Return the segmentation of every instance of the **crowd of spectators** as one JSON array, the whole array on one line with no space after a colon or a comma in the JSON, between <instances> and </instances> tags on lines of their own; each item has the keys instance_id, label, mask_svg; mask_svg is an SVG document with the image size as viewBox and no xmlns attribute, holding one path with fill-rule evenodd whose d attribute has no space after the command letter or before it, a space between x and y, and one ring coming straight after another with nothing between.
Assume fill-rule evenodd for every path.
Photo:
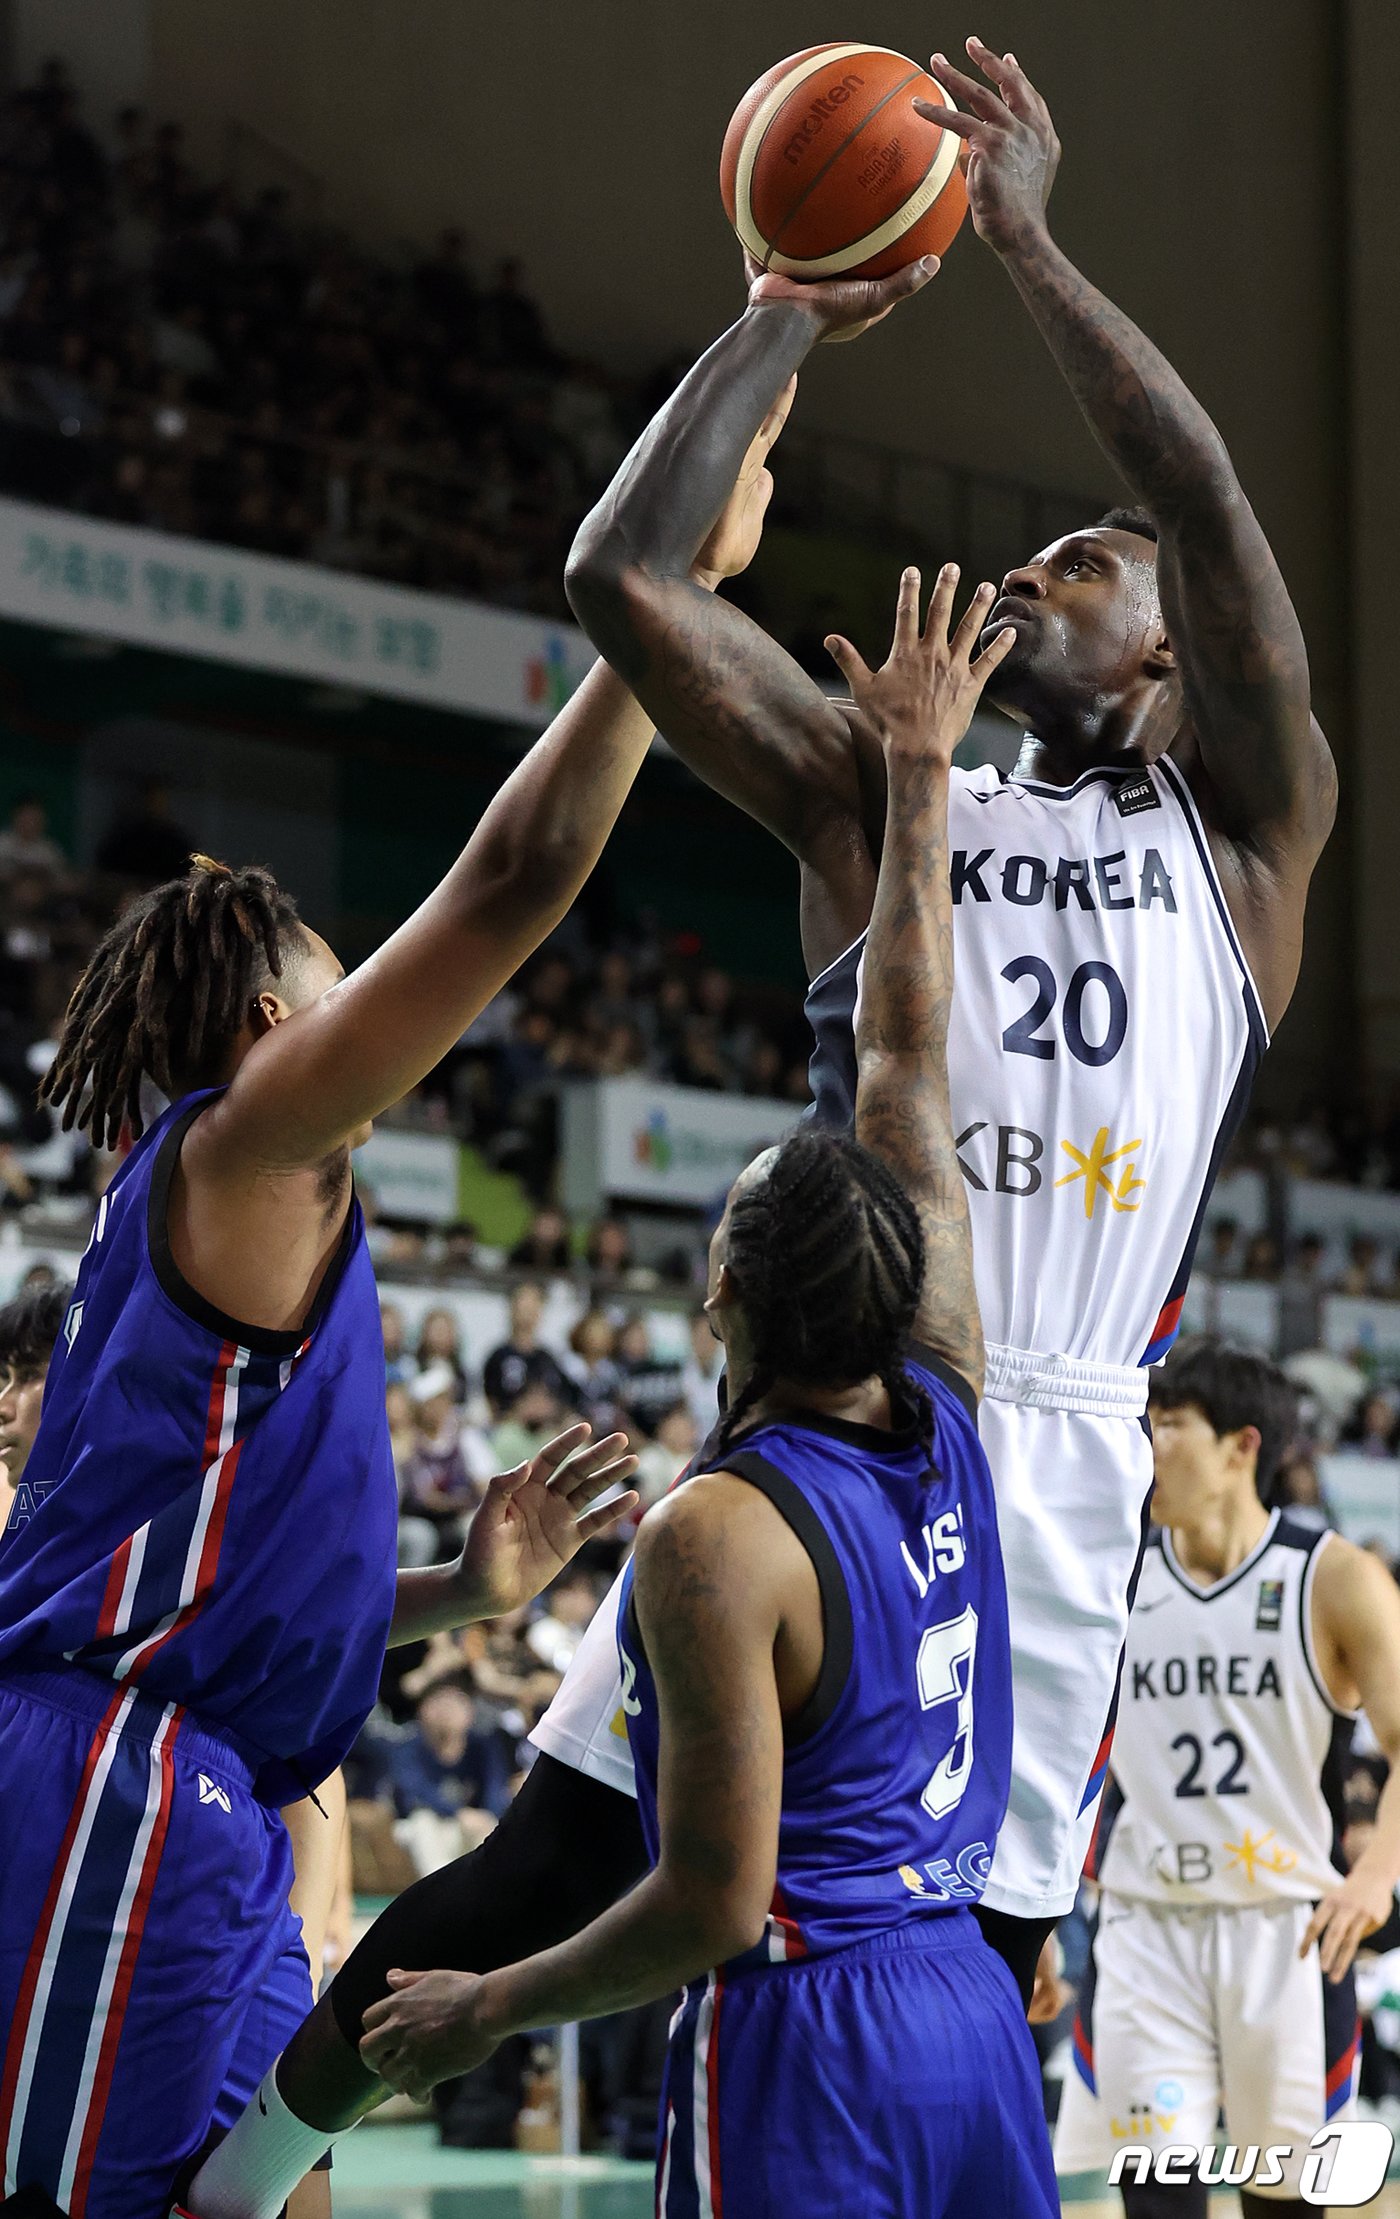
<instances>
[{"instance_id":1,"label":"crowd of spectators","mask_svg":"<svg viewBox=\"0 0 1400 2219\"><path fill-rule=\"evenodd\" d=\"M298 211L288 190L270 185L246 195L195 172L180 124L125 107L102 136L86 117L62 62L53 62L0 110L0 480L8 489L119 521L148 525L559 615L564 552L578 518L621 458L646 396L559 352L516 261L479 266L462 231L447 229L432 250L392 262L365 252Z\"/></svg>"},{"instance_id":2,"label":"crowd of spectators","mask_svg":"<svg viewBox=\"0 0 1400 2219\"><path fill-rule=\"evenodd\" d=\"M401 1495L400 1561L407 1565L431 1564L457 1552L469 1517L492 1473L513 1468L535 1454L567 1425L585 1418L598 1436L622 1430L642 1459L637 1481L643 1507L663 1494L715 1422L719 1356L702 1309L690 1315L685 1356L657 1351L646 1313L598 1290L565 1339L552 1346L541 1331L547 1299L539 1282L522 1279L509 1292L509 1328L501 1344L469 1357L457 1316L447 1305L428 1309L410 1346L401 1308L392 1298L382 1304L389 1425Z\"/></svg>"},{"instance_id":3,"label":"crowd of spectators","mask_svg":"<svg viewBox=\"0 0 1400 2219\"><path fill-rule=\"evenodd\" d=\"M1350 1099L1344 1102L1312 1102L1288 1119L1262 1109L1250 1114L1232 1153L1232 1165L1287 1177L1335 1180L1352 1187L1375 1192L1400 1192L1400 1093L1386 1096Z\"/></svg>"}]
</instances>

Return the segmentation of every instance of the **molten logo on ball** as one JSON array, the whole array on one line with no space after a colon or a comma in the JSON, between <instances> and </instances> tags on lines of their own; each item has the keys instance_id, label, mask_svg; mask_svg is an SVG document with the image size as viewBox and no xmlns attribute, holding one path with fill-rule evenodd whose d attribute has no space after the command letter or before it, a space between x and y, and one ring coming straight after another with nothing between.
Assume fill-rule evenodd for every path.
<instances>
[{"instance_id":1,"label":"molten logo on ball","mask_svg":"<svg viewBox=\"0 0 1400 2219\"><path fill-rule=\"evenodd\" d=\"M789 139L785 148L785 161L795 165L801 158L803 149L819 133L830 116L850 99L852 90L861 86L865 80L856 72L848 72L841 80L813 102L799 128Z\"/></svg>"}]
</instances>

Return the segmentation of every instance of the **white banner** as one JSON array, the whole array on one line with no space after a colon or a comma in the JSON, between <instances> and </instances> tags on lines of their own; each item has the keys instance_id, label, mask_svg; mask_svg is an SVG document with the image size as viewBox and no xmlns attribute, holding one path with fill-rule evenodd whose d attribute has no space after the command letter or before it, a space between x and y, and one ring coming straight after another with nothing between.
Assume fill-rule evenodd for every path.
<instances>
[{"instance_id":1,"label":"white banner","mask_svg":"<svg viewBox=\"0 0 1400 2219\"><path fill-rule=\"evenodd\" d=\"M1338 1182L1300 1178L1290 1181L1288 1192L1289 1229L1295 1238L1312 1232L1324 1236L1338 1253L1354 1234L1368 1234L1382 1241L1400 1241L1400 1193L1359 1188Z\"/></svg>"},{"instance_id":2,"label":"white banner","mask_svg":"<svg viewBox=\"0 0 1400 2219\"><path fill-rule=\"evenodd\" d=\"M449 1136L377 1127L371 1139L354 1154L355 1175L370 1191L379 1215L388 1219L436 1225L451 1225L459 1216L459 1144Z\"/></svg>"},{"instance_id":3,"label":"white banner","mask_svg":"<svg viewBox=\"0 0 1400 2219\"><path fill-rule=\"evenodd\" d=\"M684 1209L704 1208L718 1201L752 1158L791 1128L799 1114L792 1104L765 1098L733 1096L635 1078L569 1084L563 1090L565 1203L572 1209L592 1210L605 1198L670 1203Z\"/></svg>"},{"instance_id":4,"label":"white banner","mask_svg":"<svg viewBox=\"0 0 1400 2219\"><path fill-rule=\"evenodd\" d=\"M542 728L568 698L595 658L590 645L572 626L160 532L107 523L0 497L0 614L159 649L286 673Z\"/></svg>"},{"instance_id":5,"label":"white banner","mask_svg":"<svg viewBox=\"0 0 1400 2219\"><path fill-rule=\"evenodd\" d=\"M1360 1546L1379 1537L1393 1556L1400 1555L1400 1461L1336 1454L1319 1460L1319 1477L1325 1499L1345 1537Z\"/></svg>"},{"instance_id":6,"label":"white banner","mask_svg":"<svg viewBox=\"0 0 1400 2219\"><path fill-rule=\"evenodd\" d=\"M1400 1302L1330 1293L1321 1303L1321 1342L1327 1350L1367 1366L1372 1359L1400 1357Z\"/></svg>"},{"instance_id":7,"label":"white banner","mask_svg":"<svg viewBox=\"0 0 1400 2219\"><path fill-rule=\"evenodd\" d=\"M1189 1283L1181 1319L1181 1335L1212 1334L1245 1348L1272 1356L1278 1348L1280 1318L1279 1288L1270 1283L1241 1280L1216 1279L1198 1270Z\"/></svg>"}]
</instances>

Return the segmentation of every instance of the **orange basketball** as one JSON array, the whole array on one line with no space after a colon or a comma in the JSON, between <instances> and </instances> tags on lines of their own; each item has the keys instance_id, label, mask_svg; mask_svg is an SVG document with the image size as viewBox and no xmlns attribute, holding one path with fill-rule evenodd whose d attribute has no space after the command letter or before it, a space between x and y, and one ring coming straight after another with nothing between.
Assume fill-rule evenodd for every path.
<instances>
[{"instance_id":1,"label":"orange basketball","mask_svg":"<svg viewBox=\"0 0 1400 2219\"><path fill-rule=\"evenodd\" d=\"M744 246L764 268L796 279L888 274L928 254L944 253L967 212L959 137L915 115L913 99L949 104L937 82L906 58L887 49L835 42L795 54L761 77L738 104L726 133L721 160L721 189L728 216Z\"/></svg>"}]
</instances>

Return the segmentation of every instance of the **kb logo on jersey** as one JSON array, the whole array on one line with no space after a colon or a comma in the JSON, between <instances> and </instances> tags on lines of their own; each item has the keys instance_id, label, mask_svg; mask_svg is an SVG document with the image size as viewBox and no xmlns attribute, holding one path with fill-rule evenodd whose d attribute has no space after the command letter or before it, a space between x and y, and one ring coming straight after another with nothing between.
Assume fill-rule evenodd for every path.
<instances>
[{"instance_id":1,"label":"kb logo on jersey","mask_svg":"<svg viewBox=\"0 0 1400 2219\"><path fill-rule=\"evenodd\" d=\"M1047 1180L1043 1165L1049 1143L1038 1133L1020 1126L996 1125L979 1119L957 1135L958 1163L968 1185L977 1193L993 1192L1012 1198L1028 1198L1040 1192ZM1085 1218L1092 1223L1099 1201L1106 1201L1112 1214L1136 1213L1148 1182L1138 1174L1138 1153L1144 1145L1142 1135L1118 1141L1109 1126L1100 1127L1086 1146L1060 1139L1058 1149L1071 1166L1052 1181L1055 1190L1068 1189L1081 1201Z\"/></svg>"}]
</instances>

